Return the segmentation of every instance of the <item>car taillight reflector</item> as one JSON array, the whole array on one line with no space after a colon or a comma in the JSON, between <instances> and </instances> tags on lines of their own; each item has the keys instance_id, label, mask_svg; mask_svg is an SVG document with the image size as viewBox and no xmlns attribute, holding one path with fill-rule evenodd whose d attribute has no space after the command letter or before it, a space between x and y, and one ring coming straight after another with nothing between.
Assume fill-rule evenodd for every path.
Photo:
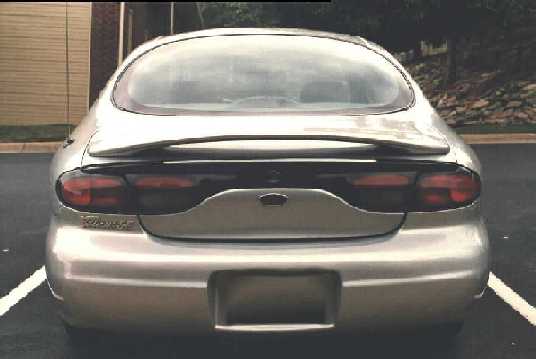
<instances>
[{"instance_id":1,"label":"car taillight reflector","mask_svg":"<svg viewBox=\"0 0 536 359\"><path fill-rule=\"evenodd\" d=\"M60 196L63 202L72 207L83 210L90 209L105 209L115 211L122 209L126 202L126 185L121 177L100 175L95 175L80 173L64 175L59 179L58 184Z\"/></svg>"},{"instance_id":2,"label":"car taillight reflector","mask_svg":"<svg viewBox=\"0 0 536 359\"><path fill-rule=\"evenodd\" d=\"M421 209L444 209L458 207L473 202L480 194L480 180L476 174L466 171L459 171L451 173L433 173L421 175L417 183L418 202Z\"/></svg>"},{"instance_id":3,"label":"car taillight reflector","mask_svg":"<svg viewBox=\"0 0 536 359\"><path fill-rule=\"evenodd\" d=\"M416 172L381 172L360 174L348 179L355 191L355 195L350 196L353 205L362 209L378 212L426 212L457 208L471 203L480 196L480 180L477 174L466 169L459 167L447 172L421 172L415 181Z\"/></svg>"},{"instance_id":4,"label":"car taillight reflector","mask_svg":"<svg viewBox=\"0 0 536 359\"><path fill-rule=\"evenodd\" d=\"M191 209L209 197L226 190L268 187L325 189L355 207L372 212L387 213L430 212L456 208L472 204L480 195L480 179L477 173L463 167L452 164L432 165L425 166L397 166L402 170L391 170L383 171L381 166L350 172L340 171L311 173L305 176L296 171L292 176L282 177L281 181L276 184L267 181L256 173L221 175L210 172L181 171L177 173L167 171L163 173L147 172L122 173L115 171L92 173L77 170L65 173L58 179L56 188L59 199L67 206L85 212L135 214L165 214L182 212Z\"/></svg>"},{"instance_id":5,"label":"car taillight reflector","mask_svg":"<svg viewBox=\"0 0 536 359\"><path fill-rule=\"evenodd\" d=\"M397 187L410 185L412 182L412 178L409 176L404 174L388 173L378 173L376 174L372 174L364 175L353 180L352 184L357 187Z\"/></svg>"},{"instance_id":6,"label":"car taillight reflector","mask_svg":"<svg viewBox=\"0 0 536 359\"><path fill-rule=\"evenodd\" d=\"M363 173L348 177L348 180L352 187L352 192L342 196L350 203L359 208L375 212L403 212L407 209L407 205L411 200L411 196L416 173L414 172L373 172L371 173Z\"/></svg>"},{"instance_id":7,"label":"car taillight reflector","mask_svg":"<svg viewBox=\"0 0 536 359\"><path fill-rule=\"evenodd\" d=\"M140 175L133 180L133 184L136 188L141 189L176 189L189 188L194 186L194 182L190 179L186 177L177 176L157 175Z\"/></svg>"}]
</instances>

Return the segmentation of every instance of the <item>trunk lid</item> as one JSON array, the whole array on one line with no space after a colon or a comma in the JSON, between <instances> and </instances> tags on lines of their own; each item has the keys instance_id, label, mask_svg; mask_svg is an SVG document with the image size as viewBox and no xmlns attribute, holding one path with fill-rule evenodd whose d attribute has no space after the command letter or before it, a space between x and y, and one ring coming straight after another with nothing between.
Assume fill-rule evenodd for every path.
<instances>
[{"instance_id":1,"label":"trunk lid","mask_svg":"<svg viewBox=\"0 0 536 359\"><path fill-rule=\"evenodd\" d=\"M395 229L401 224L404 215L394 213L384 214L367 212L351 206L338 197L326 191L319 189L277 188L259 188L257 189L232 189L221 192L207 199L197 206L186 212L162 215L140 215L140 222L147 231L155 235L167 238L226 241L322 239L366 237L386 233ZM262 199L270 196L277 196L286 200L272 205L263 204Z\"/></svg>"},{"instance_id":2,"label":"trunk lid","mask_svg":"<svg viewBox=\"0 0 536 359\"><path fill-rule=\"evenodd\" d=\"M130 197L141 224L147 232L160 237L185 240L231 241L301 240L321 240L378 236L394 231L401 226L405 217L405 210L399 210L397 206L410 202L418 173L434 170L447 170L450 164L441 164L425 161L397 160L350 160L324 161L308 159L240 161L185 161L126 163L84 168L86 172L93 172L123 177L131 189ZM371 175L389 184L389 188L379 188L369 181ZM408 179L401 183L399 179Z\"/></svg>"},{"instance_id":3,"label":"trunk lid","mask_svg":"<svg viewBox=\"0 0 536 359\"><path fill-rule=\"evenodd\" d=\"M247 241L322 240L378 236L391 232L402 226L405 215L403 211L377 211L373 208L364 208L363 201L374 201L377 195L386 200L406 197L406 189L395 188L393 192L379 194L374 192L365 194L352 188L348 179L362 174L391 171L407 173L410 178L427 162L412 160L381 160L377 150L382 150L391 156L444 154L449 152L449 145L441 134L431 127L420 125L405 113L387 115L353 116L280 116L263 115L176 117L131 115L118 117L118 121L101 121L89 144L85 170L108 171L121 174L129 183L144 175L186 176L196 186L187 190L167 191L158 188L134 193L138 205L149 208L156 203L163 206L161 211L140 211L139 220L146 231L156 236L180 240Z\"/></svg>"}]
</instances>

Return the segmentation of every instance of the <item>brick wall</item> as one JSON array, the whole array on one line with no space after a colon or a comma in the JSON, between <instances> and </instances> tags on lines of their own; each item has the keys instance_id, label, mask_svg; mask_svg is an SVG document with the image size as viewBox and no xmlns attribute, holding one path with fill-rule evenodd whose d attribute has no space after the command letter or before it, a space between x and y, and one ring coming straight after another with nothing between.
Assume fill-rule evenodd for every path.
<instances>
[{"instance_id":1,"label":"brick wall","mask_svg":"<svg viewBox=\"0 0 536 359\"><path fill-rule=\"evenodd\" d=\"M90 95L89 102L91 106L110 77L117 67L119 8L119 2L92 2L91 39L91 51L90 56L91 60L90 79Z\"/></svg>"}]
</instances>

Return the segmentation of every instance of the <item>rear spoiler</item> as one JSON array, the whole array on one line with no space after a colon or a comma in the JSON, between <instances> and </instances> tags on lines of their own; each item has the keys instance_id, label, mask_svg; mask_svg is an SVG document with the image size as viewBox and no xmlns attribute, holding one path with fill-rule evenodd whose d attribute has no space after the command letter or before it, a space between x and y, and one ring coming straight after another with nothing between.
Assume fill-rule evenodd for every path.
<instances>
[{"instance_id":1,"label":"rear spoiler","mask_svg":"<svg viewBox=\"0 0 536 359\"><path fill-rule=\"evenodd\" d=\"M349 143L374 145L388 148L405 153L428 155L434 154L437 155L449 153L449 147L447 143L434 140L427 140L421 136L414 139L406 138L402 140L376 139L378 138L334 135L223 135L221 136L214 136L194 138L186 138L178 140L169 139L152 141L124 146L101 146L97 143L93 143L90 147L89 154L96 157L123 156L130 156L145 151L169 147L169 146L180 147L180 145L197 144L204 144L228 141L279 141L283 140L318 141L332 141Z\"/></svg>"},{"instance_id":2,"label":"rear spoiler","mask_svg":"<svg viewBox=\"0 0 536 359\"><path fill-rule=\"evenodd\" d=\"M122 116L99 124L89 143L88 154L97 157L128 156L144 151L175 146L209 143L216 143L226 141L285 141L289 140L314 141L331 141L365 145L373 145L413 154L446 154L450 150L448 142L443 135L426 121L414 121L413 116L406 113L395 113L387 115L342 116L326 115L319 116L281 115L205 116L179 116L175 117L132 114L127 115L118 111ZM211 144L211 148L218 147Z\"/></svg>"}]
</instances>

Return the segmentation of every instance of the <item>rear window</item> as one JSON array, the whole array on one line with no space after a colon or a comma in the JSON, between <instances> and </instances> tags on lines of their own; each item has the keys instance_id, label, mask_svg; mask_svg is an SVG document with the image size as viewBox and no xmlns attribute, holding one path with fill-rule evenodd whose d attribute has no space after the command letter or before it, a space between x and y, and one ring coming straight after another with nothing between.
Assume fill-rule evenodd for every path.
<instances>
[{"instance_id":1,"label":"rear window","mask_svg":"<svg viewBox=\"0 0 536 359\"><path fill-rule=\"evenodd\" d=\"M117 106L132 112L161 115L168 115L194 112L251 113L310 112L327 111L334 112L368 113L394 111L410 104L412 100L412 91L399 70L382 56L360 45L326 38L301 36L261 35L241 35L198 38L175 42L155 48L134 61L119 79L114 92L114 100Z\"/></svg>"}]
</instances>

